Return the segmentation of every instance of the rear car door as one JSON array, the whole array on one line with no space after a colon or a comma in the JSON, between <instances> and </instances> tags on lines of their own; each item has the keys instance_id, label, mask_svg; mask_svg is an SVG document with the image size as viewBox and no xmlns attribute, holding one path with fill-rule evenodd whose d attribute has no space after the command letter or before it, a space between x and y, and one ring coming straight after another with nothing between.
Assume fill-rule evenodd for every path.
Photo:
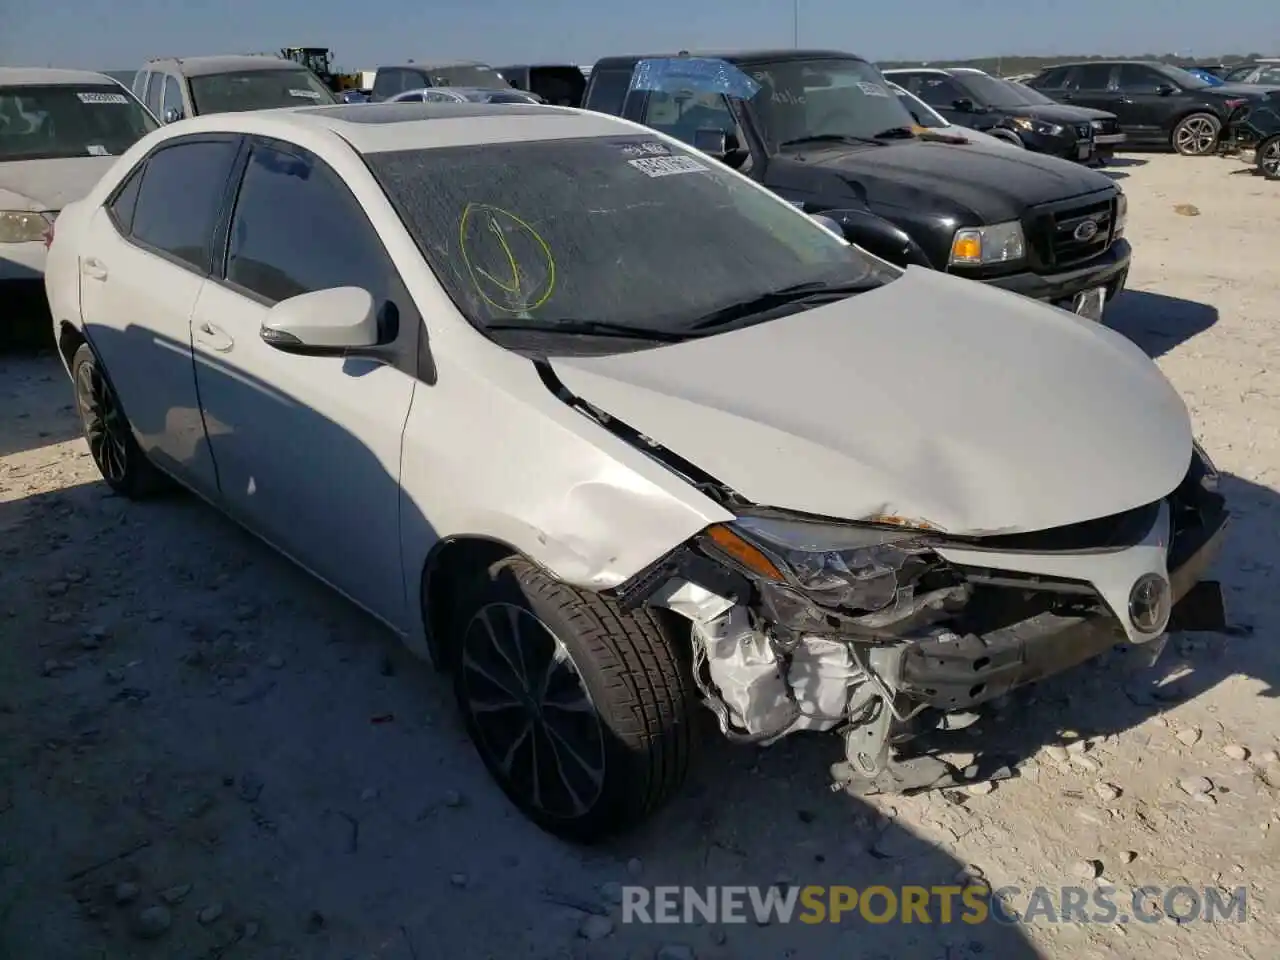
<instances>
[{"instance_id":1,"label":"rear car door","mask_svg":"<svg viewBox=\"0 0 1280 960\"><path fill-rule=\"evenodd\" d=\"M351 191L325 163L298 147L256 139L248 156L227 233L225 260L201 294L193 319L197 384L225 503L232 513L300 563L397 628L409 628L399 538L399 469L402 433L415 390L420 319L377 232ZM334 356L305 356L283 352L261 340L260 331L272 305L295 295L342 286L358 286L373 294L384 323L396 325L396 363Z\"/></svg>"},{"instance_id":2,"label":"rear car door","mask_svg":"<svg viewBox=\"0 0 1280 960\"><path fill-rule=\"evenodd\" d=\"M1135 140L1152 141L1165 141L1183 103L1177 93L1162 96L1158 91L1162 85L1173 87L1173 83L1159 71L1143 64L1126 63L1119 66L1115 77L1116 106L1107 108L1116 113L1123 127Z\"/></svg>"},{"instance_id":3,"label":"rear car door","mask_svg":"<svg viewBox=\"0 0 1280 960\"><path fill-rule=\"evenodd\" d=\"M190 318L208 273L215 225L226 198L226 189L240 142L236 136L199 135L167 142L145 159L88 221L80 259L81 308L86 335L103 364L144 451L152 460L210 498L217 495L217 481L200 411L192 365Z\"/></svg>"}]
</instances>

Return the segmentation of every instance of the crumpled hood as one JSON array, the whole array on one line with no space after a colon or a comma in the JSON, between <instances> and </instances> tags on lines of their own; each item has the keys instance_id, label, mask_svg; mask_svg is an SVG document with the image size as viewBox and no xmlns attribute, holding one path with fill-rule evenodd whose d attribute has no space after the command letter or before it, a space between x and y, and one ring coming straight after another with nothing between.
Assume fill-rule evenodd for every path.
<instances>
[{"instance_id":1,"label":"crumpled hood","mask_svg":"<svg viewBox=\"0 0 1280 960\"><path fill-rule=\"evenodd\" d=\"M571 391L701 468L757 504L852 520L890 514L929 522L947 532L969 535L1042 530L1121 512L1170 494L1186 473L1192 453L1191 423L1181 399L1153 362L1127 338L1061 310L980 284L912 266L901 278L864 295L724 334L616 356L551 358L554 372Z\"/></svg>"},{"instance_id":2,"label":"crumpled hood","mask_svg":"<svg viewBox=\"0 0 1280 960\"><path fill-rule=\"evenodd\" d=\"M1028 151L957 150L951 145L918 141L860 149L836 148L810 152L804 157L809 164L831 168L857 187L859 195L874 195L884 191L882 186L906 188L921 196L937 196L949 203L960 203L988 223L1020 219L1028 206L1060 200L1102 190L1116 189L1111 179L1082 165Z\"/></svg>"},{"instance_id":3,"label":"crumpled hood","mask_svg":"<svg viewBox=\"0 0 1280 960\"><path fill-rule=\"evenodd\" d=\"M60 211L66 204L85 197L118 158L107 156L8 161L0 163L0 209L15 209L37 211Z\"/></svg>"}]
</instances>

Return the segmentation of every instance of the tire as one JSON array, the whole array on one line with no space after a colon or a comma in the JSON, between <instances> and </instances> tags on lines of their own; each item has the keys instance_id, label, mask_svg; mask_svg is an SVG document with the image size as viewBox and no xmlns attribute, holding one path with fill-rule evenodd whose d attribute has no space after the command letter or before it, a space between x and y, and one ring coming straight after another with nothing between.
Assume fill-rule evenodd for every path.
<instances>
[{"instance_id":1,"label":"tire","mask_svg":"<svg viewBox=\"0 0 1280 960\"><path fill-rule=\"evenodd\" d=\"M1256 149L1256 161L1259 172L1268 180L1280 180L1280 135L1273 135L1260 143Z\"/></svg>"},{"instance_id":2,"label":"tire","mask_svg":"<svg viewBox=\"0 0 1280 960\"><path fill-rule=\"evenodd\" d=\"M1222 124L1218 117L1210 113L1198 112L1182 118L1175 126L1171 135L1171 145L1178 154L1185 156L1204 156L1215 152Z\"/></svg>"},{"instance_id":3,"label":"tire","mask_svg":"<svg viewBox=\"0 0 1280 960\"><path fill-rule=\"evenodd\" d=\"M645 610L627 614L603 596L563 585L523 558L508 558L490 566L459 607L454 640L453 689L469 734L491 776L525 816L550 834L578 843L594 843L633 828L654 812L683 785L693 747L692 678L656 618ZM521 641L504 656L500 646L516 637ZM530 773L541 760L541 777L535 782Z\"/></svg>"},{"instance_id":4,"label":"tire","mask_svg":"<svg viewBox=\"0 0 1280 960\"><path fill-rule=\"evenodd\" d=\"M1007 131L1000 128L993 128L987 131L988 134L1011 145L1020 148L1025 149L1025 144L1017 134L1011 131Z\"/></svg>"},{"instance_id":5,"label":"tire","mask_svg":"<svg viewBox=\"0 0 1280 960\"><path fill-rule=\"evenodd\" d=\"M118 399L89 344L82 344L73 355L71 369L77 411L90 453L104 480L115 492L130 499L141 500L154 496L168 487L167 478L152 465L138 445Z\"/></svg>"}]
</instances>

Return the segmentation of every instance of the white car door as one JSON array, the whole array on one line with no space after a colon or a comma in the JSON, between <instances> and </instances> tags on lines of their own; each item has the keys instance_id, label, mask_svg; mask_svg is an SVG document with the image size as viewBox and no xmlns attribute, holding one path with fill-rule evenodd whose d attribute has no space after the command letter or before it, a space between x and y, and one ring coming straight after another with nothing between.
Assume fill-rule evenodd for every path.
<instances>
[{"instance_id":1,"label":"white car door","mask_svg":"<svg viewBox=\"0 0 1280 960\"><path fill-rule=\"evenodd\" d=\"M103 364L143 450L155 462L209 497L217 492L213 463L199 408L191 356L190 319L209 268L212 235L239 146L239 137L203 137L174 140L146 158L105 204L90 216L80 254L81 311L86 335Z\"/></svg>"},{"instance_id":2,"label":"white car door","mask_svg":"<svg viewBox=\"0 0 1280 960\"><path fill-rule=\"evenodd\" d=\"M420 320L377 233L353 195L330 168L305 151L255 144L250 153L230 223L225 263L201 293L192 319L197 382L224 503L233 513L303 565L394 626L405 630L417 614L407 610L399 537L399 477L402 434L415 391ZM259 333L272 304L303 293L340 286L358 286L371 292L395 335L393 361L292 354L265 343Z\"/></svg>"}]
</instances>

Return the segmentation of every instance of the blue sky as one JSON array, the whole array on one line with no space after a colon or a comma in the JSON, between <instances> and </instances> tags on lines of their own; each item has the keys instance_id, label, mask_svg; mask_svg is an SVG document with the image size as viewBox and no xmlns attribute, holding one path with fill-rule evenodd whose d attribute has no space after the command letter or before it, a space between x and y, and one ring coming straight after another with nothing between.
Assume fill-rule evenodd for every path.
<instances>
[{"instance_id":1,"label":"blue sky","mask_svg":"<svg viewBox=\"0 0 1280 960\"><path fill-rule=\"evenodd\" d=\"M793 0L573 0L226 0L206 3L185 0L9 0L0 37L0 64L129 69L151 56L264 51L286 45L324 45L336 51L338 67L358 70L409 58L454 57L501 62L589 62L606 54L687 48L791 46L793 34ZM872 59L929 59L1011 54L1185 52L1207 55L1230 51L1280 53L1280 0L869 0L799 0L799 43L850 50Z\"/></svg>"}]
</instances>

